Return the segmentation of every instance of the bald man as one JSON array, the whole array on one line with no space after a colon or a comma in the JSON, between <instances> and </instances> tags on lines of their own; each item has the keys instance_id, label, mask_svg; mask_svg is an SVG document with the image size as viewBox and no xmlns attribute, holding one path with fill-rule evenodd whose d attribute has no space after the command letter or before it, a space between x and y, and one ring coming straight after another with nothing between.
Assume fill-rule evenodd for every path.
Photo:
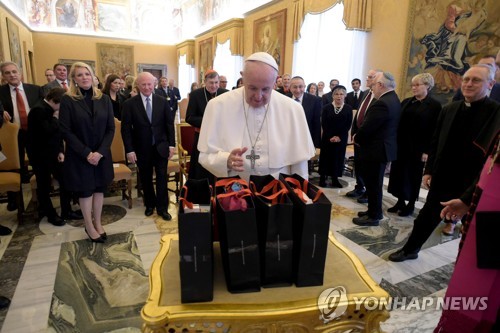
<instances>
[{"instance_id":1,"label":"bald man","mask_svg":"<svg viewBox=\"0 0 500 333\"><path fill-rule=\"evenodd\" d=\"M168 212L167 181L167 165L174 153L175 142L174 135L174 120L166 99L153 93L155 81L155 77L151 73L144 72L139 74L136 80L140 93L124 102L122 113L122 135L128 162L137 164L144 193L145 216L151 216L156 208L157 214L165 220L171 220L171 216ZM156 194L153 185L153 167L156 174Z\"/></svg>"}]
</instances>

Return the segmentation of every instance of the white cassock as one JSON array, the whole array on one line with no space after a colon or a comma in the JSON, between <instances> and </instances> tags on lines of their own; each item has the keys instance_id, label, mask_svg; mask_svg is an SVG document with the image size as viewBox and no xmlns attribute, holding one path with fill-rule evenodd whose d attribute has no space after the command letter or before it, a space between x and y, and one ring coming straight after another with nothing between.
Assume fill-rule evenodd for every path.
<instances>
[{"instance_id":1,"label":"white cassock","mask_svg":"<svg viewBox=\"0 0 500 333\"><path fill-rule=\"evenodd\" d=\"M238 175L248 181L250 175L264 175L271 174L277 179L280 173L291 174L297 173L304 178L308 179L308 168L307 161L316 154L312 141L303 109L300 103L276 91L272 91L269 105L258 108L250 107L244 100L244 87L223 94L209 101L204 113L198 144L199 160L203 167L218 177L226 177ZM227 168L227 163L230 152L234 149L244 147L249 148L244 154L244 172L236 172ZM254 145L256 158L254 169L251 168L251 161L249 157Z\"/></svg>"}]
</instances>

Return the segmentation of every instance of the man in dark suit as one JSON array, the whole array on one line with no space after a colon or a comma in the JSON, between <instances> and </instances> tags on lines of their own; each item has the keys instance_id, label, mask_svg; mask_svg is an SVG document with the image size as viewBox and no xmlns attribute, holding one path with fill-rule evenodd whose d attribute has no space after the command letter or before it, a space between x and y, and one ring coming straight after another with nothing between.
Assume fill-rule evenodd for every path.
<instances>
[{"instance_id":1,"label":"man in dark suit","mask_svg":"<svg viewBox=\"0 0 500 333\"><path fill-rule=\"evenodd\" d=\"M155 93L166 98L168 104L171 112L175 120L175 115L178 109L178 103L181 99L179 89L176 87L174 87L174 80L172 79L169 80L165 77L161 77L159 85L157 89L155 89ZM168 85L167 83L168 80Z\"/></svg>"},{"instance_id":2,"label":"man in dark suit","mask_svg":"<svg viewBox=\"0 0 500 333\"><path fill-rule=\"evenodd\" d=\"M399 122L401 107L400 101L395 91L395 81L393 75L387 72L380 72L375 75L374 82L372 89L376 101L367 109L364 120L354 136L354 144L359 146L359 159L362 163L357 167L365 183L368 197L368 211L358 213L358 217L353 219L353 223L362 226L379 226L379 221L383 218L382 209L382 202L383 180L385 169L387 163L396 159L397 149L397 130Z\"/></svg>"},{"instance_id":3,"label":"man in dark suit","mask_svg":"<svg viewBox=\"0 0 500 333\"><path fill-rule=\"evenodd\" d=\"M67 91L69 87L69 84L67 80L67 69L65 65L63 64L57 63L53 66L53 70L55 75L55 80L52 80L54 81L48 83L42 87L45 96L48 92L49 92L49 90L55 87L60 87L64 89Z\"/></svg>"},{"instance_id":4,"label":"man in dark suit","mask_svg":"<svg viewBox=\"0 0 500 333\"><path fill-rule=\"evenodd\" d=\"M345 103L349 105L354 109L352 110L358 110L359 104L360 106L361 96L363 92L360 88L361 86L361 80L357 78L356 78L351 81L351 85L353 89L353 91L347 94L345 99Z\"/></svg>"},{"instance_id":5,"label":"man in dark suit","mask_svg":"<svg viewBox=\"0 0 500 333\"><path fill-rule=\"evenodd\" d=\"M494 84L494 70L490 65L480 64L471 67L464 75L461 87L464 94L464 100L453 102L443 107L438 119L424 172L422 183L429 191L424 205L414 222L412 233L403 248L391 254L389 260L397 262L418 258L418 253L425 242L441 221L440 214L448 200L459 198L464 204L469 205L472 199L471 191L467 191L475 182L487 158L489 145L493 141L500 126L500 104L487 97L487 92ZM463 216L450 216L455 220L460 220Z\"/></svg>"},{"instance_id":6,"label":"man in dark suit","mask_svg":"<svg viewBox=\"0 0 500 333\"><path fill-rule=\"evenodd\" d=\"M67 191L63 175L64 149L62 135L59 127L58 114L61 99L65 92L63 88L57 87L51 89L45 98L36 104L31 110L28 117L27 148L28 156L36 177L39 218L47 217L48 222L56 226L60 226L64 225L66 219L83 219L82 213L73 212L71 208L71 199L70 195ZM59 181L59 188L61 211L61 216L58 215L55 210L50 198L50 189L52 180L52 176Z\"/></svg>"},{"instance_id":7,"label":"man in dark suit","mask_svg":"<svg viewBox=\"0 0 500 333\"><path fill-rule=\"evenodd\" d=\"M361 94L359 108L356 112L353 121L351 129L351 137L353 137L361 126L364 120L366 111L375 100L371 89L375 82L375 76L378 71L371 69L368 73L366 80L366 85L368 89ZM354 145L354 156L355 170L356 184L354 189L346 193L346 196L352 198L356 198L359 203L367 203L368 201L364 182L362 177L358 170L361 166L362 161L359 160L359 146Z\"/></svg>"},{"instance_id":8,"label":"man in dark suit","mask_svg":"<svg viewBox=\"0 0 500 333\"><path fill-rule=\"evenodd\" d=\"M321 115L322 107L320 98L310 94L304 93L305 89L305 83L302 77L296 76L291 79L290 90L292 94L292 98L303 106L311 137L315 147L318 148L320 147L321 135Z\"/></svg>"},{"instance_id":9,"label":"man in dark suit","mask_svg":"<svg viewBox=\"0 0 500 333\"><path fill-rule=\"evenodd\" d=\"M488 55L483 57L479 60L478 64L485 64L489 65L493 68L495 69L495 73L499 72L499 67L495 62L495 56L491 55ZM500 83L495 83L492 88L488 90L487 95L492 99L498 102L500 102ZM456 93L451 100L455 101L459 101L464 99L464 96L460 88L459 88ZM500 55L500 50L499 53Z\"/></svg>"},{"instance_id":10,"label":"man in dark suit","mask_svg":"<svg viewBox=\"0 0 500 333\"><path fill-rule=\"evenodd\" d=\"M21 175L24 183L29 182L29 176L27 168L24 162L25 158L26 134L28 123L28 115L31 107L44 97L42 90L39 86L30 84L22 83L21 80L22 75L17 64L13 62L3 62L0 67L2 78L8 83L0 87L0 100L3 105L4 111L3 116L4 120L16 123L20 125L18 137L19 150L21 165ZM14 193L9 193L9 199L8 210L11 211L17 209ZM13 100L18 102L14 105Z\"/></svg>"},{"instance_id":11,"label":"man in dark suit","mask_svg":"<svg viewBox=\"0 0 500 333\"><path fill-rule=\"evenodd\" d=\"M174 121L168 105L166 99L153 93L155 79L152 74L145 72L139 74L136 82L141 94L124 101L122 115L122 127L121 131L127 157L128 163L137 163L140 178L144 193L145 215L150 217L156 208L157 214L165 220L171 220L171 216L168 212L167 179L167 165L174 153L175 142L174 135ZM156 175L156 195L153 186L153 167Z\"/></svg>"},{"instance_id":12,"label":"man in dark suit","mask_svg":"<svg viewBox=\"0 0 500 333\"><path fill-rule=\"evenodd\" d=\"M330 91L322 95L322 106L330 104L333 102L333 90L336 86L340 84L339 80L337 79L330 80L329 88L330 86Z\"/></svg>"}]
</instances>

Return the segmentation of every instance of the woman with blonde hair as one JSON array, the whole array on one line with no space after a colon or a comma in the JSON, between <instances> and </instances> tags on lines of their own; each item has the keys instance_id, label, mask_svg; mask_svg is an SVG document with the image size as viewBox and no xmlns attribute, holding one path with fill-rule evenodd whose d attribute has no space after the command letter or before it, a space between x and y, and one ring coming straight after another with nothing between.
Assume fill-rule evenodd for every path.
<instances>
[{"instance_id":1,"label":"woman with blonde hair","mask_svg":"<svg viewBox=\"0 0 500 333\"><path fill-rule=\"evenodd\" d=\"M397 160L391 163L391 170L388 188L388 192L395 196L398 200L394 206L388 209L388 212L396 213L400 216L408 216L412 214L414 210L416 200L418 199L424 167L429 153L432 136L436 127L438 117L441 110L441 104L436 100L430 96L429 92L434 86L434 79L432 75L428 73L422 73L412 77L411 86L412 92L414 96L406 99L401 102L401 116L398 129L397 144Z\"/></svg>"},{"instance_id":2,"label":"woman with blonde hair","mask_svg":"<svg viewBox=\"0 0 500 333\"><path fill-rule=\"evenodd\" d=\"M93 83L94 74L90 66L82 62L77 62L72 65L69 76L70 86L68 92L62 97L59 117L61 129L66 145L64 168L64 176L69 190L77 193L85 224L85 231L92 242L103 243L107 236L102 226L101 217L104 196L104 192L113 179L114 175L111 153L111 145L115 131L113 109L109 96L102 94Z\"/></svg>"}]
</instances>

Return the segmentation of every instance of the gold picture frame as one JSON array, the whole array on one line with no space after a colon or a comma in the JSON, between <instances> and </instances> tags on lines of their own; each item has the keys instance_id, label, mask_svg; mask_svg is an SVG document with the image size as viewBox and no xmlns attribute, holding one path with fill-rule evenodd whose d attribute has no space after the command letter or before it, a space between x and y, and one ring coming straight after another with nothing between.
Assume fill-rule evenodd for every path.
<instances>
[{"instance_id":1,"label":"gold picture frame","mask_svg":"<svg viewBox=\"0 0 500 333\"><path fill-rule=\"evenodd\" d=\"M23 66L22 57L21 42L19 32L19 27L13 21L6 17L8 35L11 61L15 63L19 66L20 72L22 73Z\"/></svg>"},{"instance_id":2,"label":"gold picture frame","mask_svg":"<svg viewBox=\"0 0 500 333\"><path fill-rule=\"evenodd\" d=\"M496 29L498 17L494 14L500 12L500 2L496 0L475 0L463 1L462 5L458 6L456 1L448 0L424 1L411 0L409 10L407 33L403 63L403 70L400 89L400 95L404 98L413 96L411 89L411 78L417 74L427 72L433 75L435 82L435 86L432 91L433 97L440 101L443 105L449 102L461 84L461 77L470 66L486 55L496 55L500 47L500 36Z\"/></svg>"},{"instance_id":3,"label":"gold picture frame","mask_svg":"<svg viewBox=\"0 0 500 333\"><path fill-rule=\"evenodd\" d=\"M211 37L201 41L198 43L199 47L199 75L200 75L199 82L203 82L205 73L208 69L213 69L213 60L214 56L213 51L213 38Z\"/></svg>"},{"instance_id":4,"label":"gold picture frame","mask_svg":"<svg viewBox=\"0 0 500 333\"><path fill-rule=\"evenodd\" d=\"M278 65L280 74L283 74L284 70L285 41L286 23L286 9L284 9L275 13L254 21L253 52L266 52L274 57Z\"/></svg>"},{"instance_id":5,"label":"gold picture frame","mask_svg":"<svg viewBox=\"0 0 500 333\"><path fill-rule=\"evenodd\" d=\"M134 75L134 46L110 44L96 43L97 53L97 57L99 73L100 77L104 78L108 74L115 74L123 78L128 75Z\"/></svg>"}]
</instances>

